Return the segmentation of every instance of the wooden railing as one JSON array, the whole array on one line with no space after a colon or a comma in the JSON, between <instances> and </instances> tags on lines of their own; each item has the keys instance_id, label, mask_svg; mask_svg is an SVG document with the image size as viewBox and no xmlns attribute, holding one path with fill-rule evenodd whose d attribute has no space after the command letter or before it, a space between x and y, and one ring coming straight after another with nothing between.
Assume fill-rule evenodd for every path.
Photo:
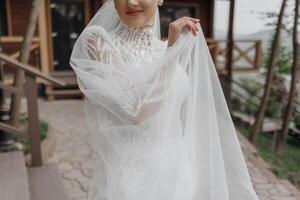
<instances>
[{"instance_id":1,"label":"wooden railing","mask_svg":"<svg viewBox=\"0 0 300 200\"><path fill-rule=\"evenodd\" d=\"M233 71L254 71L260 69L261 59L261 40L234 40L233 45ZM215 39L207 38L206 40L216 67L217 71L220 73L225 73L226 71L225 67L226 61L227 46L228 40Z\"/></svg>"},{"instance_id":2,"label":"wooden railing","mask_svg":"<svg viewBox=\"0 0 300 200\"><path fill-rule=\"evenodd\" d=\"M22 43L23 39L24 40L23 36L1 36L1 43ZM35 43L39 43L39 38L37 37L33 37L32 42Z\"/></svg>"},{"instance_id":3,"label":"wooden railing","mask_svg":"<svg viewBox=\"0 0 300 200\"><path fill-rule=\"evenodd\" d=\"M19 62L13 59L6 55L0 53L0 62L2 65L5 64L25 72L25 76L24 91L26 95L27 100L28 114L29 123L28 124L28 128L26 136L27 136L30 144L31 162L31 166L38 166L42 165L41 146L40 142L39 129L39 125L38 108L37 99L38 99L36 78L41 78L52 83L53 84L61 86L67 85L63 82L39 71L25 64ZM15 127L11 125L0 122L0 130L13 134L23 134L19 127ZM0 88L3 90L8 92L12 94L20 94L23 92L16 87L5 84L4 81L0 83Z\"/></svg>"},{"instance_id":4,"label":"wooden railing","mask_svg":"<svg viewBox=\"0 0 300 200\"><path fill-rule=\"evenodd\" d=\"M21 44L23 42L24 38L21 36L1 36L0 39L0 41L2 45L15 44ZM32 40L32 42L30 48L30 52L38 51L39 52L40 45L40 41L38 37L34 37ZM18 49L14 52L9 54L5 54L8 56L13 59L18 59L20 55L20 49ZM28 65L30 66L29 63Z\"/></svg>"}]
</instances>

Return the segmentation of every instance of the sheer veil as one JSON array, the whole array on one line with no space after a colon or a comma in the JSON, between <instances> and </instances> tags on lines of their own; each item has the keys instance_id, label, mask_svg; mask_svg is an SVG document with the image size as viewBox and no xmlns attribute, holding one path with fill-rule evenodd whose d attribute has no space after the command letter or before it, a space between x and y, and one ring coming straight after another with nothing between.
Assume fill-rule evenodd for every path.
<instances>
[{"instance_id":1,"label":"sheer veil","mask_svg":"<svg viewBox=\"0 0 300 200\"><path fill-rule=\"evenodd\" d=\"M77 76L78 85L85 96L85 115L86 123L92 139L94 149L97 155L93 177L89 189L89 200L186 200L259 200L253 188L237 136L209 50L200 25L198 35L194 36L188 31L183 32L177 41L169 48L161 41L161 47L153 50L153 60L145 60L139 63L128 63L122 61L122 56L128 49L120 47L116 48L110 33L116 27L120 20L114 8L114 0L108 0L99 10L83 31L75 43L71 57L70 63ZM158 42L160 38L160 28L159 13L157 8L155 15L154 34ZM97 41L96 45L101 46L100 51L92 54L85 48L91 45L90 41Z\"/></svg>"}]
</instances>

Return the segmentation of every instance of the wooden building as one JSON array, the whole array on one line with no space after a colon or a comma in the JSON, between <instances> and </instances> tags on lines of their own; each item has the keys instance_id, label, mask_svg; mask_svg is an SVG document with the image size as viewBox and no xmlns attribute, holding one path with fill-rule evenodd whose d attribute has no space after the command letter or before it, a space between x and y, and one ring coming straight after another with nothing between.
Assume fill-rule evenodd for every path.
<instances>
[{"instance_id":1,"label":"wooden building","mask_svg":"<svg viewBox=\"0 0 300 200\"><path fill-rule=\"evenodd\" d=\"M69 64L69 59L73 45L82 30L103 3L101 0L42 0L36 32L31 48L30 65L57 78L67 82L68 86L65 88L56 88L40 79L38 81L45 84L45 93L50 100L56 97L77 96L81 94L77 87L75 75ZM226 44L226 41L217 40L213 40L214 0L185 0L184 2L179 0L166 0L160 10L162 36L166 38L168 23L181 16L187 15L201 19L201 24L205 35L209 44L215 63L221 66L221 61L217 58L224 56L226 52L226 48L222 47L221 43ZM13 58L18 59L21 41L26 29L32 0L0 0L0 43L3 49L3 52ZM253 44L249 48L244 51L235 45L238 56L234 62L244 58L246 62L250 63L250 67L241 70L249 70L258 69L259 64L260 46L260 41L247 41ZM254 57L251 59L247 53L254 50ZM235 70L239 70L237 66Z\"/></svg>"}]
</instances>

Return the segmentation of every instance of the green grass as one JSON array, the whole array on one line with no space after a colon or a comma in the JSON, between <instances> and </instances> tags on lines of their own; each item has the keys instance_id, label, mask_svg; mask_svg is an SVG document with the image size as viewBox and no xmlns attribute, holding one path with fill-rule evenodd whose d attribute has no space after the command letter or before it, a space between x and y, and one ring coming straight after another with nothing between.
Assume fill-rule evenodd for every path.
<instances>
[{"instance_id":1,"label":"green grass","mask_svg":"<svg viewBox=\"0 0 300 200\"><path fill-rule=\"evenodd\" d=\"M300 188L300 145L295 143L291 138L288 138L287 144L284 151L281 155L276 154L272 149L273 144L272 143L272 135L264 133L265 134L259 134L257 141L257 148L260 155L265 161L269 163L271 167L273 172L280 178L287 179L291 181L296 187ZM238 127L241 133L247 137L249 134L249 129L244 127Z\"/></svg>"}]
</instances>

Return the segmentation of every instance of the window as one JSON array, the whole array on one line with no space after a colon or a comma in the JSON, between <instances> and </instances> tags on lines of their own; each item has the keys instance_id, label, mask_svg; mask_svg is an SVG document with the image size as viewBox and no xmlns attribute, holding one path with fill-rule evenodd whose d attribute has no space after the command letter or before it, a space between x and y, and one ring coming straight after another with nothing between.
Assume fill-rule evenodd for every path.
<instances>
[{"instance_id":1,"label":"window","mask_svg":"<svg viewBox=\"0 0 300 200\"><path fill-rule=\"evenodd\" d=\"M183 17L181 16L199 17L199 13L198 12L199 8L197 3L186 3L170 2L166 2L161 6L159 7L160 11L161 30L161 34L163 39L167 38L168 34L168 29L169 23L170 23L178 18Z\"/></svg>"}]
</instances>

